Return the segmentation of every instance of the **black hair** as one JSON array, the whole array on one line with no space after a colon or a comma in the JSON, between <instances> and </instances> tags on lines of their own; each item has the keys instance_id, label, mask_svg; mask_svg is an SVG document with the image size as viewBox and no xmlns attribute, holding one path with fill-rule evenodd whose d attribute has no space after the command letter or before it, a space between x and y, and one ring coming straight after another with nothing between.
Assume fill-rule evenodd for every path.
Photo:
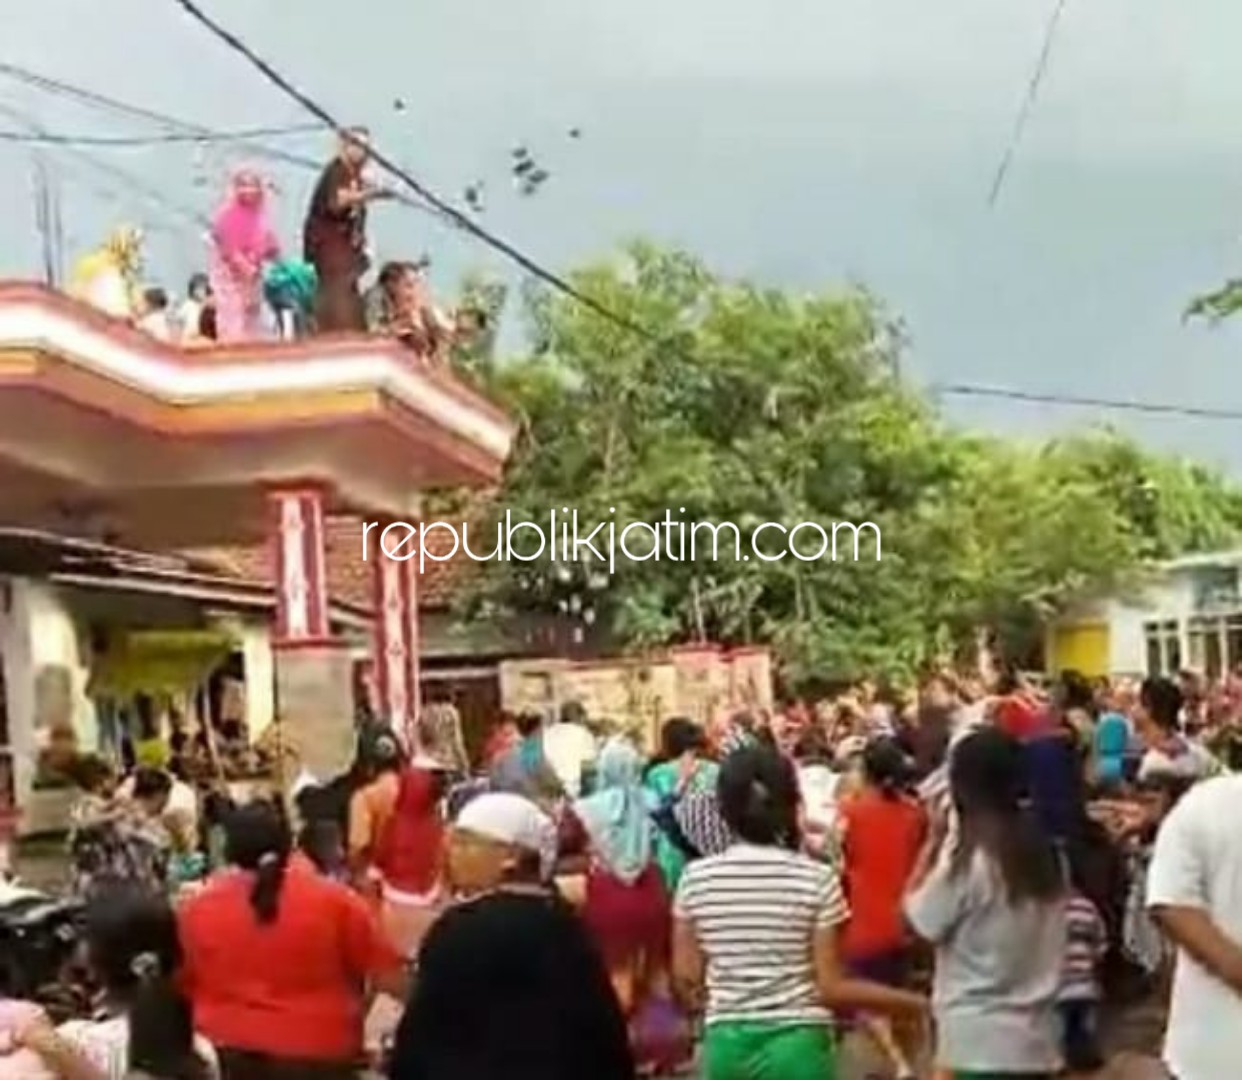
<instances>
[{"instance_id":1,"label":"black hair","mask_svg":"<svg viewBox=\"0 0 1242 1080\"><path fill-rule=\"evenodd\" d=\"M660 741L660 757L666 761L675 760L690 752L701 753L706 747L706 736L701 726L686 717L674 717L665 722L661 728Z\"/></svg>"},{"instance_id":2,"label":"black hair","mask_svg":"<svg viewBox=\"0 0 1242 1080\"><path fill-rule=\"evenodd\" d=\"M804 764L829 765L834 764L834 753L829 740L819 724L812 724L801 733L794 750L794 759Z\"/></svg>"},{"instance_id":3,"label":"black hair","mask_svg":"<svg viewBox=\"0 0 1242 1080\"><path fill-rule=\"evenodd\" d=\"M292 845L292 838L286 817L272 801L256 800L233 811L225 821L225 855L229 863L255 874L250 899L257 921L263 925L275 922L279 912L280 897Z\"/></svg>"},{"instance_id":4,"label":"black hair","mask_svg":"<svg viewBox=\"0 0 1242 1080\"><path fill-rule=\"evenodd\" d=\"M561 723L567 723L585 725L588 719L588 711L581 701L572 700L564 703L560 708L559 717Z\"/></svg>"},{"instance_id":5,"label":"black hair","mask_svg":"<svg viewBox=\"0 0 1242 1080\"><path fill-rule=\"evenodd\" d=\"M104 785L116 778L115 768L104 758L96 754L78 755L63 770L65 777L87 794L98 794Z\"/></svg>"},{"instance_id":6,"label":"black hair","mask_svg":"<svg viewBox=\"0 0 1242 1080\"><path fill-rule=\"evenodd\" d=\"M129 1031L129 1070L167 1080L205 1080L210 1074L207 1064L196 1054L191 1004L178 989L177 978L182 959L175 915L166 898L135 883L118 881L96 894L85 914L85 937L91 968L112 1001L126 1009Z\"/></svg>"},{"instance_id":7,"label":"black hair","mask_svg":"<svg viewBox=\"0 0 1242 1080\"><path fill-rule=\"evenodd\" d=\"M344 869L344 837L339 823L330 819L312 817L306 820L298 832L297 841L298 850L309 859L320 872L326 875L334 874Z\"/></svg>"},{"instance_id":8,"label":"black hair","mask_svg":"<svg viewBox=\"0 0 1242 1080\"><path fill-rule=\"evenodd\" d=\"M768 847L777 846L798 850L802 844L798 818L799 793L797 779L791 763L779 753L765 746L740 748L729 755L721 765L718 781L718 797L723 818L732 833L745 842Z\"/></svg>"},{"instance_id":9,"label":"black hair","mask_svg":"<svg viewBox=\"0 0 1242 1080\"><path fill-rule=\"evenodd\" d=\"M1096 711L1095 693L1090 682L1077 670L1066 670L1061 674L1058 685L1058 702L1063 710L1077 709L1093 715Z\"/></svg>"},{"instance_id":10,"label":"black hair","mask_svg":"<svg viewBox=\"0 0 1242 1080\"><path fill-rule=\"evenodd\" d=\"M169 306L169 297L167 291L161 287L149 287L144 289L143 296L144 302L150 309L158 311L166 310Z\"/></svg>"},{"instance_id":11,"label":"black hair","mask_svg":"<svg viewBox=\"0 0 1242 1080\"><path fill-rule=\"evenodd\" d=\"M862 757L862 770L866 781L879 790L886 799L897 800L909 786L912 775L912 768L901 746L895 739L885 737L871 740L865 747Z\"/></svg>"},{"instance_id":12,"label":"black hair","mask_svg":"<svg viewBox=\"0 0 1242 1080\"><path fill-rule=\"evenodd\" d=\"M516 727L520 736L527 738L537 733L543 727L543 716L537 712L529 710L518 714L515 721Z\"/></svg>"},{"instance_id":13,"label":"black hair","mask_svg":"<svg viewBox=\"0 0 1242 1080\"><path fill-rule=\"evenodd\" d=\"M1027 794L1022 744L998 728L985 727L969 735L955 746L949 760L951 793L962 827L951 864L954 875L968 871L976 851L983 851L998 867L1010 903L1015 906L1028 901L1048 902L1065 893L1065 872L1056 848L1025 801Z\"/></svg>"},{"instance_id":14,"label":"black hair","mask_svg":"<svg viewBox=\"0 0 1242 1080\"><path fill-rule=\"evenodd\" d=\"M383 265L378 276L378 284L385 290L390 289L398 283L408 270L408 264L400 261L389 261Z\"/></svg>"},{"instance_id":15,"label":"black hair","mask_svg":"<svg viewBox=\"0 0 1242 1080\"><path fill-rule=\"evenodd\" d=\"M201 270L192 274L188 280L186 289L188 297L193 297L196 292L203 291L205 295L210 295L211 291L210 277Z\"/></svg>"},{"instance_id":16,"label":"black hair","mask_svg":"<svg viewBox=\"0 0 1242 1080\"><path fill-rule=\"evenodd\" d=\"M173 782L171 775L165 770L144 766L136 769L133 776L133 796L137 799L147 799L167 797L171 793Z\"/></svg>"},{"instance_id":17,"label":"black hair","mask_svg":"<svg viewBox=\"0 0 1242 1080\"><path fill-rule=\"evenodd\" d=\"M1184 696L1178 684L1169 678L1157 676L1144 679L1140 691L1140 702L1152 721L1163 730L1171 732L1178 730L1180 715L1184 701Z\"/></svg>"}]
</instances>

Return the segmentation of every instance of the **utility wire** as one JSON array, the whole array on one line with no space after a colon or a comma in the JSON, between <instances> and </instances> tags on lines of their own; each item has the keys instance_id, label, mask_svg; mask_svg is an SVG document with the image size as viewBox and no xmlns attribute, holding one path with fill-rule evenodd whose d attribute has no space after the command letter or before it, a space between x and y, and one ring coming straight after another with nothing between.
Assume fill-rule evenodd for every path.
<instances>
[{"instance_id":1,"label":"utility wire","mask_svg":"<svg viewBox=\"0 0 1242 1080\"><path fill-rule=\"evenodd\" d=\"M122 190L138 194L168 212L198 227L210 227L209 219L200 211L168 198L161 190L119 166L98 159L83 150L66 146L61 148L62 152L69 154L92 169L120 183ZM35 135L45 133L42 125L27 113L10 105L0 103L0 115L5 115Z\"/></svg>"},{"instance_id":2,"label":"utility wire","mask_svg":"<svg viewBox=\"0 0 1242 1080\"><path fill-rule=\"evenodd\" d=\"M155 134L102 136L58 133L49 131L39 134L29 132L0 130L0 142L40 145L116 148L144 147L163 145L244 142L266 138L273 138L323 132L323 124L288 125L290 126L194 132L190 131L178 131Z\"/></svg>"},{"instance_id":3,"label":"utility wire","mask_svg":"<svg viewBox=\"0 0 1242 1080\"><path fill-rule=\"evenodd\" d=\"M224 132L162 112L138 105L12 64L0 62L0 76L8 77L51 95L73 99L104 111L173 129L180 134L177 139L187 142L225 142L243 146L259 157L287 164L316 173L322 171L322 162L306 156L263 144L254 133ZM394 200L402 205L433 216L455 227L459 227L456 222L425 202L399 193ZM326 130L331 126L320 123L305 126L306 130ZM293 131L292 127L283 130Z\"/></svg>"},{"instance_id":4,"label":"utility wire","mask_svg":"<svg viewBox=\"0 0 1242 1080\"><path fill-rule=\"evenodd\" d=\"M1214 420L1242 420L1242 408L1236 409L1062 394L966 383L934 383L927 388L933 395L983 398ZM427 200L430 206L408 200L407 204L423 210L434 209L440 216L502 253L535 276L615 324L652 341L659 336L576 289L484 229L437 196L379 152L372 151L375 162ZM254 138L273 136L277 131L224 132L126 102L2 62L0 73L51 93L77 99L100 108L184 132L184 141L250 142ZM218 25L190 0L172 0L186 12L326 126L340 132L341 126L331 114L290 83L237 37ZM1050 61L1056 32L1068 0L1057 0L1047 27L1044 44L1012 137L997 173L989 202L994 204L1002 190ZM318 172L320 163L305 157L262 146L254 147L266 156ZM114 167L111 174L131 186L134 178ZM96 169L101 163L84 154L79 155Z\"/></svg>"},{"instance_id":5,"label":"utility wire","mask_svg":"<svg viewBox=\"0 0 1242 1080\"><path fill-rule=\"evenodd\" d=\"M988 208L995 207L1013 164L1049 66L1057 34L1068 0L1056 0L1045 28L1042 47L1023 100L1019 109L1011 135L995 174L988 198Z\"/></svg>"},{"instance_id":6,"label":"utility wire","mask_svg":"<svg viewBox=\"0 0 1242 1080\"><path fill-rule=\"evenodd\" d=\"M1154 402L1049 393L975 384L951 383L947 384L932 384L929 388L932 394L990 398L1024 402L1093 408L1149 414L1224 420L1242 420L1242 408L1231 408L1189 405L1165 402Z\"/></svg>"},{"instance_id":7,"label":"utility wire","mask_svg":"<svg viewBox=\"0 0 1242 1080\"><path fill-rule=\"evenodd\" d=\"M610 322L648 340L657 340L657 335L641 324L615 311L538 262L507 241L486 229L440 196L377 148L371 147L371 159L386 172L399 180L463 231L505 256L529 274ZM260 56L241 39L212 18L193 0L170 0L232 51L239 55L255 68L271 83L313 115L339 132L347 133L347 129L325 108L285 77L269 62Z\"/></svg>"}]
</instances>

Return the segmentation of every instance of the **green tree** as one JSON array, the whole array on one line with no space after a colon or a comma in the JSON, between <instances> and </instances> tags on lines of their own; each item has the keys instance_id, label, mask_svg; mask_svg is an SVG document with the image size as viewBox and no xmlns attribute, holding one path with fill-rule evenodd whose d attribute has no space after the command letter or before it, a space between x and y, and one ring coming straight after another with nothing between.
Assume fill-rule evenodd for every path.
<instances>
[{"instance_id":1,"label":"green tree","mask_svg":"<svg viewBox=\"0 0 1242 1080\"><path fill-rule=\"evenodd\" d=\"M968 645L984 627L1006 644L1030 641L1040 620L1081 594L1124 587L1143 559L1230 541L1242 522L1242 495L1207 469L1154 457L1114 433L1102 432L1033 446L963 435L946 424L927 400L897 377L902 335L883 305L864 291L802 296L721 280L688 254L638 245L621 258L577 272L574 283L645 334L617 325L574 303L537 290L525 296L534 347L525 357L468 369L519 419L522 432L503 487L490 503L490 515L546 521L551 508L574 507L582 520L660 523L670 511L674 521L734 522L744 538L761 523L874 524L882 536L881 559L868 539L859 558L737 560L732 547L719 559L618 562L614 575L597 566L534 561L493 564L482 580L481 601L516 610L541 610L593 620L620 647L639 648L698 638L773 643L795 677L908 672L936 653ZM819 546L809 531L799 538L803 554ZM651 541L634 537L632 551Z\"/></svg>"}]
</instances>

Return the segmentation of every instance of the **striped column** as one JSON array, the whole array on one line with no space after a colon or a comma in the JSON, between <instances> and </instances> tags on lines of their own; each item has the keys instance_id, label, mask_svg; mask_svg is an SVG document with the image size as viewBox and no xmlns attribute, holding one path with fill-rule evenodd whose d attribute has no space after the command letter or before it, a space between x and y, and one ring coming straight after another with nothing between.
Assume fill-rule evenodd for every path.
<instances>
[{"instance_id":1,"label":"striped column","mask_svg":"<svg viewBox=\"0 0 1242 1080\"><path fill-rule=\"evenodd\" d=\"M323 492L310 486L293 489L271 489L267 495L271 519L270 536L273 544L277 602L275 645L284 647L327 643L331 641L325 563L325 545Z\"/></svg>"},{"instance_id":2,"label":"striped column","mask_svg":"<svg viewBox=\"0 0 1242 1080\"><path fill-rule=\"evenodd\" d=\"M374 618L374 665L376 694L380 713L405 735L407 746L417 745L417 720L420 702L418 602L418 554L404 561L390 557L381 547L381 528L375 528L369 535L368 560L371 564ZM395 535L390 538L389 549L396 549L401 538ZM409 552L411 546L407 545L401 550Z\"/></svg>"}]
</instances>

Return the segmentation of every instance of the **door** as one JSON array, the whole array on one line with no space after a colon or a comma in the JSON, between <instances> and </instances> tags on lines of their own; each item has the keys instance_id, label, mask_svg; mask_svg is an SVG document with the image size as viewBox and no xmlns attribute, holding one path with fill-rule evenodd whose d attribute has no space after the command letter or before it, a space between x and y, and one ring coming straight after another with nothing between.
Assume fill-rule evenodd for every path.
<instances>
[{"instance_id":1,"label":"door","mask_svg":"<svg viewBox=\"0 0 1242 1080\"><path fill-rule=\"evenodd\" d=\"M1052 668L1055 672L1076 671L1088 678L1108 676L1109 670L1110 634L1106 623L1081 623L1054 628L1052 639Z\"/></svg>"}]
</instances>

